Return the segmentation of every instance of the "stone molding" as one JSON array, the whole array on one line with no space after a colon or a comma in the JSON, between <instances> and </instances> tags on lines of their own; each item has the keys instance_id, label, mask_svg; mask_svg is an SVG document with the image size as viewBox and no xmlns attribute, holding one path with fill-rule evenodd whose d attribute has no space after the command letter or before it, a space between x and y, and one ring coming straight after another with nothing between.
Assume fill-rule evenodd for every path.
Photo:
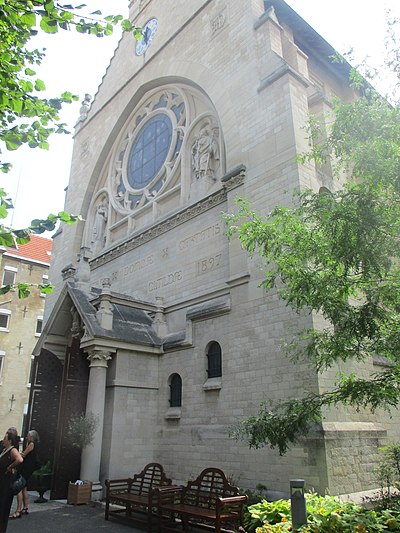
<instances>
[{"instance_id":1,"label":"stone molding","mask_svg":"<svg viewBox=\"0 0 400 533\"><path fill-rule=\"evenodd\" d=\"M239 173L223 181L223 187L215 193L175 214L163 221L154 225L148 229L119 245L90 262L91 271L99 267L130 251L135 249L157 237L181 225L203 213L227 201L227 193L231 190L239 186L243 183L245 175L245 168L242 164L239 168Z\"/></svg>"},{"instance_id":2,"label":"stone molding","mask_svg":"<svg viewBox=\"0 0 400 533\"><path fill-rule=\"evenodd\" d=\"M257 90L258 93L262 92L265 89L287 74L291 75L293 77L307 88L310 86L310 81L307 79L294 69L287 63L280 58L282 62L282 65L272 73L261 81L261 83Z\"/></svg>"}]
</instances>

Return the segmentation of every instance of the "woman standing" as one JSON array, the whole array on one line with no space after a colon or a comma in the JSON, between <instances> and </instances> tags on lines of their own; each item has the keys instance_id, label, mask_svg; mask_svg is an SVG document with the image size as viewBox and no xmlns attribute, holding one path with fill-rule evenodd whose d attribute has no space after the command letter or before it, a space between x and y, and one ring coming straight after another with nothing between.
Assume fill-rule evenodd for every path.
<instances>
[{"instance_id":1,"label":"woman standing","mask_svg":"<svg viewBox=\"0 0 400 533\"><path fill-rule=\"evenodd\" d=\"M38 446L40 441L38 433L34 430L30 430L27 435L26 442L26 446L24 450L21 454L24 461L18 472L25 478L26 486L17 495L17 510L9 517L14 519L19 518L24 514L28 514L28 497L27 484L34 471L38 468Z\"/></svg>"},{"instance_id":2,"label":"woman standing","mask_svg":"<svg viewBox=\"0 0 400 533\"><path fill-rule=\"evenodd\" d=\"M3 440L3 450L0 455L0 533L5 533L7 528L8 519L13 498L13 496L10 492L10 485L12 478L12 474L15 473L15 468L23 462L23 458L19 452L18 449L19 440L17 435L13 432L8 431Z\"/></svg>"}]
</instances>

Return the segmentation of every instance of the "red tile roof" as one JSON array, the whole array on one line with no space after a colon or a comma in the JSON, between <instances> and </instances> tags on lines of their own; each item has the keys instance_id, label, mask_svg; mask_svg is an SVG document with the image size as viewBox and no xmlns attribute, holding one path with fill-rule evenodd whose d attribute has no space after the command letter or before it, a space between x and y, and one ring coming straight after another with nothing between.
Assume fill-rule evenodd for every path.
<instances>
[{"instance_id":1,"label":"red tile roof","mask_svg":"<svg viewBox=\"0 0 400 533\"><path fill-rule=\"evenodd\" d=\"M20 244L15 248L11 247L7 247L5 254L15 257L18 257L35 261L39 261L48 264L50 263L52 246L53 243L51 239L31 234L30 237L31 240L25 244Z\"/></svg>"}]
</instances>

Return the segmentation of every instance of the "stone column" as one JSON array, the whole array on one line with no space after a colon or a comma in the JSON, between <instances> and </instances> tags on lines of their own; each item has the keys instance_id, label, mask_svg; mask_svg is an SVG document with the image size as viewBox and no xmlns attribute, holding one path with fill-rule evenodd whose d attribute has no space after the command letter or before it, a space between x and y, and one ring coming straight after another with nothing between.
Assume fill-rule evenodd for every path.
<instances>
[{"instance_id":1,"label":"stone column","mask_svg":"<svg viewBox=\"0 0 400 533\"><path fill-rule=\"evenodd\" d=\"M105 399L106 377L108 362L111 358L111 352L104 350L95 349L97 350L90 350L87 357L90 362L90 369L86 408L86 414L93 413L98 419L98 424L95 433L92 445L87 446L82 450L81 463L81 471L80 476L82 480L87 480L92 481L92 500L99 500L102 496L102 487L99 480L101 456L104 419Z\"/></svg>"}]
</instances>

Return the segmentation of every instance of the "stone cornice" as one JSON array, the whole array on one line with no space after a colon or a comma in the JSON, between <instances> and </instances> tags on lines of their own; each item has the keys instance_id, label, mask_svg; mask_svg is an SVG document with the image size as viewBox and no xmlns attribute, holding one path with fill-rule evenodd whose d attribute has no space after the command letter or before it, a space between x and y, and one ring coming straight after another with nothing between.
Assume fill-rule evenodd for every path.
<instances>
[{"instance_id":1,"label":"stone cornice","mask_svg":"<svg viewBox=\"0 0 400 533\"><path fill-rule=\"evenodd\" d=\"M287 63L282 60L282 65L278 68L268 76L262 80L260 85L257 90L259 93L274 83L282 77L287 74L291 75L293 77L301 83L306 87L310 87L310 81L308 80L298 72L294 69Z\"/></svg>"}]
</instances>

